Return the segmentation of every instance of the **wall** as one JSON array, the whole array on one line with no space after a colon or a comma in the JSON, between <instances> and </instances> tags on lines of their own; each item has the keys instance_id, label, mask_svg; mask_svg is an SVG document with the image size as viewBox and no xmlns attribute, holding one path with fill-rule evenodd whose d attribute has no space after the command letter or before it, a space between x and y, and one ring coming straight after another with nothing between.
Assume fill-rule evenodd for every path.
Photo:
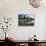
<instances>
[{"instance_id":1,"label":"wall","mask_svg":"<svg viewBox=\"0 0 46 46\"><path fill-rule=\"evenodd\" d=\"M0 15L1 17L0 18L4 16L8 17L12 17L13 19L12 25L10 31L7 32L14 37L14 40L16 38L18 40L26 40L30 38L28 37L32 37L35 33L37 35L37 39L42 40L46 39L45 38L45 33L44 35L45 31L44 33L45 29L44 26L45 28L45 23L44 19L45 21L45 16L43 15L46 15L45 11L46 13L46 8L35 8L31 7L28 0L0 0ZM27 27L19 27L18 24L18 18L17 13L21 13L21 11L24 12L22 11L31 13L35 14L35 26L33 27L29 27L31 26ZM3 35L1 33L3 32L1 31L0 30L0 35ZM1 39L4 37L0 36L0 40Z\"/></svg>"}]
</instances>

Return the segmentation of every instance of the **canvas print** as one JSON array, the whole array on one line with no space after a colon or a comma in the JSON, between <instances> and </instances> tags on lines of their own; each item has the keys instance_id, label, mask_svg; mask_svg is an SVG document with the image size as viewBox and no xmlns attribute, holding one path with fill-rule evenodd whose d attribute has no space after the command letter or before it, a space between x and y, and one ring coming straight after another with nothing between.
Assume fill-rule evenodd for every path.
<instances>
[{"instance_id":1,"label":"canvas print","mask_svg":"<svg viewBox=\"0 0 46 46\"><path fill-rule=\"evenodd\" d=\"M21 26L34 26L34 15L28 14L18 14L18 25Z\"/></svg>"}]
</instances>

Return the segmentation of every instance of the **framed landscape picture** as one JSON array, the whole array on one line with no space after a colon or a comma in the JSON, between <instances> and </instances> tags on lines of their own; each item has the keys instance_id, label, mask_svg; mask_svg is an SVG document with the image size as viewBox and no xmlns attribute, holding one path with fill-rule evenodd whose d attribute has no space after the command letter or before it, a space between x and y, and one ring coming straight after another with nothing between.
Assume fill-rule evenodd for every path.
<instances>
[{"instance_id":1,"label":"framed landscape picture","mask_svg":"<svg viewBox=\"0 0 46 46\"><path fill-rule=\"evenodd\" d=\"M21 26L34 26L34 15L30 14L18 14L18 25Z\"/></svg>"}]
</instances>

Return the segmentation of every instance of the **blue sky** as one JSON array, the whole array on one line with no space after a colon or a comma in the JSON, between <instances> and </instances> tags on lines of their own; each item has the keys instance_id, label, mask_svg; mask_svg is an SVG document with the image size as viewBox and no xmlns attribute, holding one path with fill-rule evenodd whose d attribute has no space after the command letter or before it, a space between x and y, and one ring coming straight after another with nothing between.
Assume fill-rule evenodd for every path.
<instances>
[{"instance_id":1,"label":"blue sky","mask_svg":"<svg viewBox=\"0 0 46 46\"><path fill-rule=\"evenodd\" d=\"M20 12L16 14L19 15L19 14L31 17L35 17L34 16L32 13L28 12Z\"/></svg>"}]
</instances>

